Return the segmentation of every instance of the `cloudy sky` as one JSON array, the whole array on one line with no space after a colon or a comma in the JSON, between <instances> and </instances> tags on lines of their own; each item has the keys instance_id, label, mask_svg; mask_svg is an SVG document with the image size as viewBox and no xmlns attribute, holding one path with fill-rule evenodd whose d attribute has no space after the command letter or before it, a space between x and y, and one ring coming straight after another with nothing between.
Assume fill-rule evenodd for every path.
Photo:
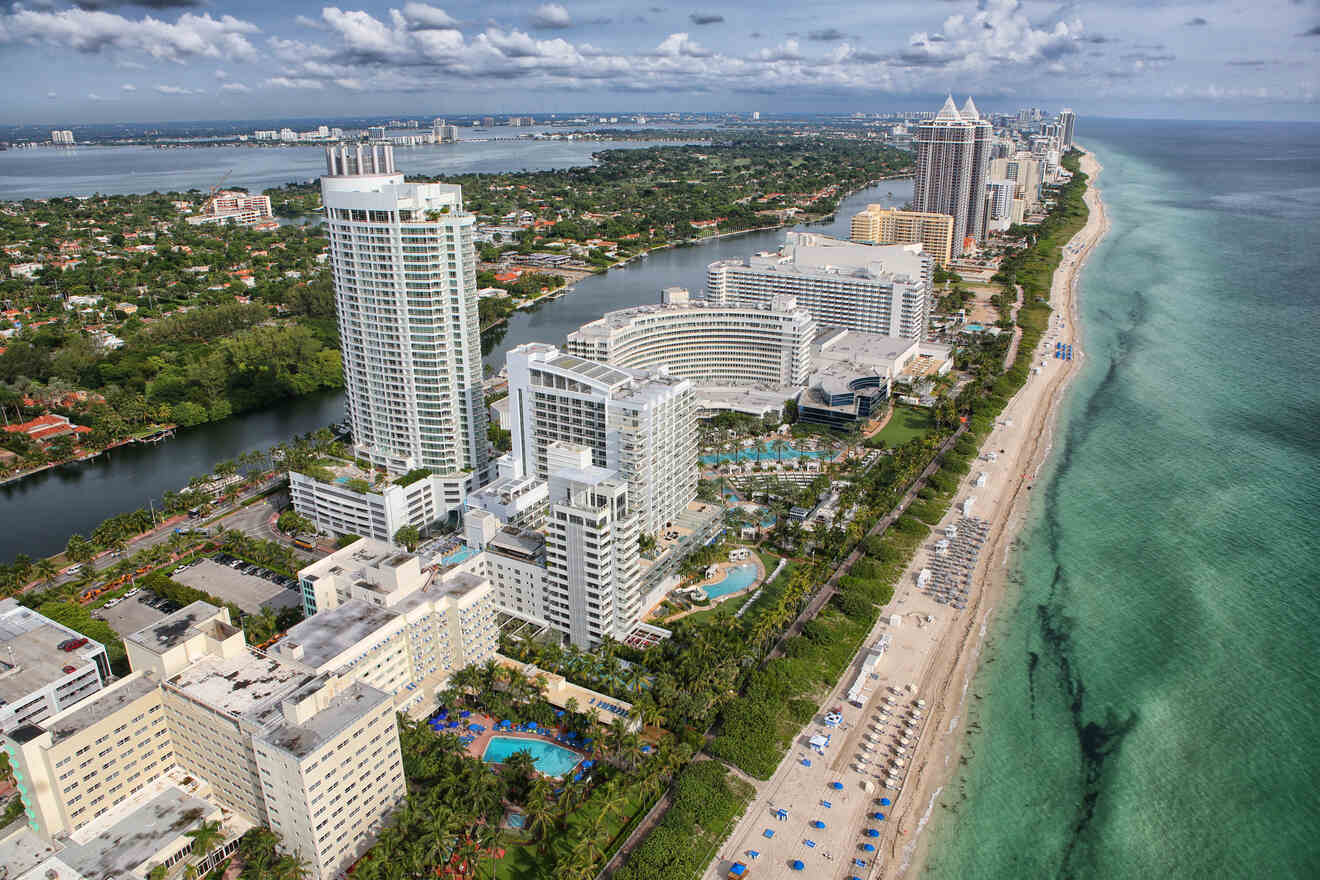
<instances>
[{"instance_id":1,"label":"cloudy sky","mask_svg":"<svg viewBox=\"0 0 1320 880\"><path fill-rule=\"evenodd\" d=\"M0 122L85 122L269 118L282 116L572 112L582 110L880 111L937 105L942 92L972 93L983 110L1070 104L1081 114L1207 118L1320 119L1320 0L1238 0L1185 3L1160 0L1081 0L1061 4L1020 0L880 0L701 4L582 2L523 3L492 0L430 3L348 0L344 7L300 0L0 0L0 68L8 85L0 102Z\"/></svg>"}]
</instances>

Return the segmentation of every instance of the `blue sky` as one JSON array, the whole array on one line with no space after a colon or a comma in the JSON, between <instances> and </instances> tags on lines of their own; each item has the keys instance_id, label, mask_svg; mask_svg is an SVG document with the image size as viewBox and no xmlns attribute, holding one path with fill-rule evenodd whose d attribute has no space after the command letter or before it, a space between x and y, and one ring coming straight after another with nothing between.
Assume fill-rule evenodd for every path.
<instances>
[{"instance_id":1,"label":"blue sky","mask_svg":"<svg viewBox=\"0 0 1320 880\"><path fill-rule=\"evenodd\" d=\"M0 4L0 69L9 85L0 101L0 122L93 122L403 114L424 117L475 112L539 114L585 110L882 111L937 105L942 92L972 93L983 111L1070 104L1081 114L1209 118L1316 119L1320 86L1320 0L1173 3L1154 0L1048 3L1019 0L955 0L701 4L582 2L352 2L336 6L302 0L28 0Z\"/></svg>"}]
</instances>

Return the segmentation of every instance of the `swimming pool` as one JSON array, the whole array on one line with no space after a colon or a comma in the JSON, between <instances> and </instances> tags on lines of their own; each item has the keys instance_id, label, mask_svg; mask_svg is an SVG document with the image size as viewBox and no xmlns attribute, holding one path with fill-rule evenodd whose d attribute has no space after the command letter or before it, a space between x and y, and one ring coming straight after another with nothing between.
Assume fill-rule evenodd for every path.
<instances>
[{"instance_id":1,"label":"swimming pool","mask_svg":"<svg viewBox=\"0 0 1320 880\"><path fill-rule=\"evenodd\" d=\"M701 456L701 462L706 465L713 465L719 462L736 461L778 461L781 457L785 460L790 460L796 458L818 458L830 454L825 451L800 451L787 444L781 451L774 448L772 444L766 443L759 447L750 447L739 450L736 455L731 453L710 454Z\"/></svg>"},{"instance_id":2,"label":"swimming pool","mask_svg":"<svg viewBox=\"0 0 1320 880\"><path fill-rule=\"evenodd\" d=\"M550 776L565 776L582 760L578 754L570 750L539 739L508 736L495 736L488 743L481 759L487 763L502 763L511 755L519 751L529 752L538 771Z\"/></svg>"},{"instance_id":3,"label":"swimming pool","mask_svg":"<svg viewBox=\"0 0 1320 880\"><path fill-rule=\"evenodd\" d=\"M441 563L445 565L450 565L459 563L475 555L475 551L465 545L457 550L446 556L442 557Z\"/></svg>"},{"instance_id":4,"label":"swimming pool","mask_svg":"<svg viewBox=\"0 0 1320 880\"><path fill-rule=\"evenodd\" d=\"M749 563L734 567L726 572L725 578L721 582L701 588L709 598L716 599L748 588L755 580L757 576L757 566Z\"/></svg>"}]
</instances>

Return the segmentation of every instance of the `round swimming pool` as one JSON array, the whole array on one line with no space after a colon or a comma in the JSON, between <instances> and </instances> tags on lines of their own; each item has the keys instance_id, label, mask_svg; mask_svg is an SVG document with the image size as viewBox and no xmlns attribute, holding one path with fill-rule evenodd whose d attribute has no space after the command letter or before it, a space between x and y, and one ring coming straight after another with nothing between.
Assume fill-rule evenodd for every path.
<instances>
[{"instance_id":1,"label":"round swimming pool","mask_svg":"<svg viewBox=\"0 0 1320 880\"><path fill-rule=\"evenodd\" d=\"M537 770L549 776L563 776L570 773L582 758L575 752L540 739L509 736L495 736L490 740L483 753L482 760L487 763L503 763L511 755L520 751L526 751L530 753Z\"/></svg>"}]
</instances>

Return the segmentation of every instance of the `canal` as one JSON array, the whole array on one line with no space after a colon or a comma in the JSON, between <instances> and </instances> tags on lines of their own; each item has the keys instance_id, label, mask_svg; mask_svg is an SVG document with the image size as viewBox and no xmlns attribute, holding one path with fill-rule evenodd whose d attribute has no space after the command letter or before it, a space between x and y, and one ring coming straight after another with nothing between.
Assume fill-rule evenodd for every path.
<instances>
[{"instance_id":1,"label":"canal","mask_svg":"<svg viewBox=\"0 0 1320 880\"><path fill-rule=\"evenodd\" d=\"M165 491L183 488L193 476L204 474L217 462L312 431L343 418L342 392L327 392L290 400L270 408L249 412L224 421L179 431L174 439L158 444L120 447L90 461L59 467L0 488L0 559L9 560L21 552L35 558L60 551L74 531L86 535L108 516L158 502ZM610 310L659 301L660 288L680 285L697 294L704 288L706 266L713 260L746 256L754 252L775 249L783 239L784 230L766 230L653 253L644 259L576 283L573 291L525 312L515 313L506 324L487 332L483 340L484 361L498 371L503 365L506 352L514 346L535 340L561 344L568 332ZM867 204L901 205L911 199L911 180L893 180L855 194L844 201L833 219L802 227L843 238L848 236L850 217Z\"/></svg>"}]
</instances>

